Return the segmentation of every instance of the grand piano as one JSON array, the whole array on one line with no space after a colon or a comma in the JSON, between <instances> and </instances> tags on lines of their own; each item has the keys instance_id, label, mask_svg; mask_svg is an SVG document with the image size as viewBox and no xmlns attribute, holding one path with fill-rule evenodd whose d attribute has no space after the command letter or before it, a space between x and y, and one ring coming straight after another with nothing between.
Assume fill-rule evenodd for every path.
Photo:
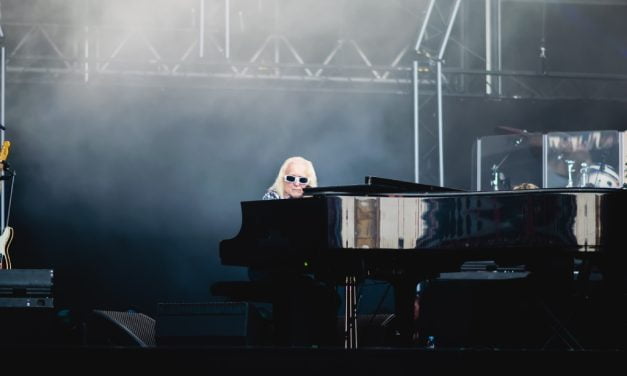
<instances>
[{"instance_id":1,"label":"grand piano","mask_svg":"<svg viewBox=\"0 0 627 376\"><path fill-rule=\"evenodd\" d=\"M342 282L364 278L387 280L395 287L397 317L408 341L416 283L448 271L457 271L464 262L475 260L495 260L502 265L539 265L545 259L557 257L586 260L605 267L608 272L614 267L622 264L626 255L622 243L624 227L621 222L627 210L627 191L620 189L583 188L525 190L489 192L469 192L366 176L365 185L313 188L307 189L303 199L242 202L242 226L236 237L220 241L220 258L223 265L251 266L259 269L299 271L313 274L322 279Z\"/></svg>"}]
</instances>

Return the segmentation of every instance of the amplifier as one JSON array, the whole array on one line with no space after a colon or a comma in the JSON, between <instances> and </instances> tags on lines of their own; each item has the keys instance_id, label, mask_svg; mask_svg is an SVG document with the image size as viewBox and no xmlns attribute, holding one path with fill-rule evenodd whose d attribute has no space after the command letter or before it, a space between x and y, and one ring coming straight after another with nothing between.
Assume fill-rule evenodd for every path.
<instances>
[{"instance_id":1,"label":"amplifier","mask_svg":"<svg viewBox=\"0 0 627 376\"><path fill-rule=\"evenodd\" d=\"M254 305L244 302L206 302L204 303L159 303L158 308L158 315L155 327L156 342L158 346L223 345L231 346L250 345L259 345L263 344L267 329L265 321L260 315Z\"/></svg>"},{"instance_id":2,"label":"amplifier","mask_svg":"<svg viewBox=\"0 0 627 376\"><path fill-rule=\"evenodd\" d=\"M52 291L54 274L52 269L4 269L0 271L0 307L17 308L54 308Z\"/></svg>"}]
</instances>

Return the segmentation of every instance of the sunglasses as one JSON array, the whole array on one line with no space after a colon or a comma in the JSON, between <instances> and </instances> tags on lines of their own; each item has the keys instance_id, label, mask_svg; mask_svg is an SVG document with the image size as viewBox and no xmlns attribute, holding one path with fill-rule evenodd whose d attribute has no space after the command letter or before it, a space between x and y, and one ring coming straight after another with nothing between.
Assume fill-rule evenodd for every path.
<instances>
[{"instance_id":1,"label":"sunglasses","mask_svg":"<svg viewBox=\"0 0 627 376\"><path fill-rule=\"evenodd\" d=\"M301 177L290 175L286 175L284 178L285 181L290 183L294 183L296 182L302 184L306 184L309 182L309 178L305 177Z\"/></svg>"}]
</instances>

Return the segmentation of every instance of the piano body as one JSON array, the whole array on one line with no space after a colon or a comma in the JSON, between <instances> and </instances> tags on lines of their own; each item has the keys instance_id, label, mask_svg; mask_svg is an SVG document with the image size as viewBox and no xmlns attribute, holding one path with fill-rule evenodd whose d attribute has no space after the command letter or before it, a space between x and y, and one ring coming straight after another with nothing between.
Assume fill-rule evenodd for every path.
<instances>
[{"instance_id":1,"label":"piano body","mask_svg":"<svg viewBox=\"0 0 627 376\"><path fill-rule=\"evenodd\" d=\"M236 238L223 240L220 244L220 257L224 265L252 266L270 270L299 270L316 274L320 278L343 281L345 276L367 277L389 281L395 286L397 316L409 326L416 283L447 271L457 271L463 262L474 260L497 260L499 264L532 264L550 256L560 256L595 260L604 265L622 264L623 257L621 220L627 209L627 192L619 189L584 188L568 189L545 189L491 192L464 192L410 183L366 177L367 185L308 189L304 199L242 202L242 226Z\"/></svg>"}]
</instances>

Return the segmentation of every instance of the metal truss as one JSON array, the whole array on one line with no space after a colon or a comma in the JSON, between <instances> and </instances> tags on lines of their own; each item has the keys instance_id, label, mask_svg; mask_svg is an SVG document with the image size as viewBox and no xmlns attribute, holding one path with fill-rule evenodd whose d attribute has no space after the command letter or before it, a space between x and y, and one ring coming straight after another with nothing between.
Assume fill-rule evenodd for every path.
<instances>
[{"instance_id":1,"label":"metal truss","mask_svg":"<svg viewBox=\"0 0 627 376\"><path fill-rule=\"evenodd\" d=\"M162 85L166 84L216 87L233 85L337 90L342 89L409 93L411 89L411 66L405 62L411 60L414 26L408 27L404 35L398 33L387 36L391 42L388 48L382 48L361 33L343 30L342 19L338 18L338 32L317 35L316 46L313 50L311 36L294 33L283 25L288 21L280 17L289 2L274 0L190 0L178 2L173 21L187 18L187 22L167 22L163 25L110 24L92 15L102 7L101 2L84 0L80 9L72 8L73 17L65 18L63 22L42 18L34 20L4 12L1 19L7 35L7 69L10 82L38 81L115 82L134 84ZM399 17L405 17L409 25L415 25L424 0L394 1L383 9ZM327 6L337 5L330 12L351 12L361 5L359 1L349 0L340 3L326 1ZM142 4L147 7L156 6L153 2ZM258 5L249 16L251 5ZM364 7L377 2L364 2ZM45 5L43 1L36 2L38 6ZM190 17L177 17L182 13Z\"/></svg>"},{"instance_id":2,"label":"metal truss","mask_svg":"<svg viewBox=\"0 0 627 376\"><path fill-rule=\"evenodd\" d=\"M414 47L418 57L414 63L414 86L415 182L444 185L443 113L442 100L443 96L551 99L602 99L625 100L627 96L627 75L616 74L557 72L543 69L535 71L505 70L502 61L502 4L519 2L544 7L548 4L572 4L626 6L627 2L620 0L490 0L486 1L460 0L430 0ZM469 35L465 24L470 5L482 7L485 18L484 36ZM484 37L485 43L481 51L471 50L466 42ZM544 46L539 45L539 57L541 64L545 56Z\"/></svg>"},{"instance_id":3,"label":"metal truss","mask_svg":"<svg viewBox=\"0 0 627 376\"><path fill-rule=\"evenodd\" d=\"M623 6L627 3L621 0L297 0L86 0L1 0L0 19L5 36L7 82L69 82L73 83L196 87L211 89L238 88L267 90L348 91L415 95L415 181L444 184L442 133L443 119L442 96L477 96L548 99L559 98L627 99L627 76L605 74L507 70L502 63L501 7L505 4L520 2L542 5L558 3ZM482 8L485 24L477 36L476 20L467 14Z\"/></svg>"},{"instance_id":4,"label":"metal truss","mask_svg":"<svg viewBox=\"0 0 627 376\"><path fill-rule=\"evenodd\" d=\"M398 0L382 2L373 0L299 0L300 7L315 6L320 12L310 15L309 26L328 21L315 19L315 15L335 14L334 24L321 33L309 32L299 24L305 11L294 13L294 1L274 0L107 0L5 0L0 3L1 20L6 36L8 81L112 83L155 85L179 85L199 87L302 88L309 90L357 90L409 94L412 90L412 61L418 59L421 94L436 93L439 76L443 95L495 95L523 97L606 97L623 96L623 77L575 77L566 73L548 76L532 72L505 72L498 62L498 4L512 2L540 2L540 0L491 0L493 49L477 51L469 47L468 39L477 38L466 30L465 17L460 17L449 35L450 48L442 59L437 59L441 40L445 33L453 0L435 0L428 18L430 0ZM362 16L365 11L409 26L376 33L364 32L364 25L378 20ZM459 13L464 14L470 8L484 5L484 0L461 0ZM106 9L119 9L129 13L126 19L109 18ZM425 26L420 48L416 48L415 35ZM585 0L553 0L548 3L590 3ZM596 0L595 4L625 4L618 0ZM442 63L440 76L436 73L438 62Z\"/></svg>"},{"instance_id":5,"label":"metal truss","mask_svg":"<svg viewBox=\"0 0 627 376\"><path fill-rule=\"evenodd\" d=\"M419 32L414 49L427 63L427 68L421 68L419 61L414 62L414 122L415 144L414 156L415 164L415 182L422 182L420 174L420 162L424 161L429 165L433 161L434 151L438 150L438 182L440 186L444 186L443 156L443 128L442 109L443 81L445 77L442 69L446 50L461 4L461 0L441 1L431 0L428 5L425 18ZM423 74L435 72L435 79L437 84L435 94L437 98L435 123L428 121L421 125L421 112L420 94L420 82L421 70ZM434 142L429 142L430 148L427 152L420 153L421 134L426 132L432 140L435 134L432 130L434 125L437 125L437 136ZM433 179L427 179L432 184ZM426 170L433 171L433 167Z\"/></svg>"}]
</instances>

